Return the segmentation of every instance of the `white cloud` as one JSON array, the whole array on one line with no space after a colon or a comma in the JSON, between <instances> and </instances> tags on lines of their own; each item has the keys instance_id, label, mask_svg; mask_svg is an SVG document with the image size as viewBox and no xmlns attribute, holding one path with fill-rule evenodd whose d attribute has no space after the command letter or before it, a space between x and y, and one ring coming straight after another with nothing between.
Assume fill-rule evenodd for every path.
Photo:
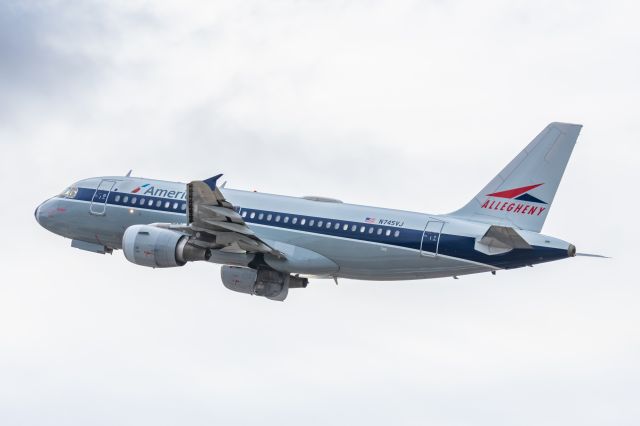
<instances>
[{"instance_id":1,"label":"white cloud","mask_svg":"<svg viewBox=\"0 0 640 426\"><path fill-rule=\"evenodd\" d=\"M354 424L630 424L640 419L634 398L640 386L637 290L634 281L637 154L636 102L640 93L636 4L632 2L389 2L284 2L256 2L64 2L10 3L0 6L0 86L7 95L0 99L0 175L6 191L0 293L0 423L5 424L178 424ZM610 254L614 260L577 259L491 275L405 283L315 282L282 304L229 293L220 283L216 265L192 265L171 271L150 271L127 263L121 255L98 256L70 249L68 242L43 231L32 218L36 205L71 182L87 176L127 172L184 181L224 172L232 187L295 195L320 194L354 202L438 213L453 210L466 201L550 121L575 121L585 125L544 231L576 243L580 250Z\"/></svg>"}]
</instances>

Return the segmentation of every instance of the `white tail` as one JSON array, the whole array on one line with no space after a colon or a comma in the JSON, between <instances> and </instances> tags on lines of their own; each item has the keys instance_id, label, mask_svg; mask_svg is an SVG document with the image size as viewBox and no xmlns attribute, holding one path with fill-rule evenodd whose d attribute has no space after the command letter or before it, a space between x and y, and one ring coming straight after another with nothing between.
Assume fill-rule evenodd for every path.
<instances>
[{"instance_id":1,"label":"white tail","mask_svg":"<svg viewBox=\"0 0 640 426\"><path fill-rule=\"evenodd\" d=\"M476 221L494 224L502 224L526 230L540 232L550 208L570 156L582 126L573 124L559 123L551 123L517 156L466 205L449 215Z\"/></svg>"}]
</instances>

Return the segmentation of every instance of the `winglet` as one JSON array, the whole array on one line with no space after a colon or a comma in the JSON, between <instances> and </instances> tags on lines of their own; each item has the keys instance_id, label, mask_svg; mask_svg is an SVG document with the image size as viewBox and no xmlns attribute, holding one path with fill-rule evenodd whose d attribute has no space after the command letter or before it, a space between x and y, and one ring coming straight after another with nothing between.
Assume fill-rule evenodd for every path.
<instances>
[{"instance_id":1,"label":"winglet","mask_svg":"<svg viewBox=\"0 0 640 426\"><path fill-rule=\"evenodd\" d=\"M219 174L203 181L203 182L208 185L213 192L216 188L216 185L217 181L223 174Z\"/></svg>"}]
</instances>

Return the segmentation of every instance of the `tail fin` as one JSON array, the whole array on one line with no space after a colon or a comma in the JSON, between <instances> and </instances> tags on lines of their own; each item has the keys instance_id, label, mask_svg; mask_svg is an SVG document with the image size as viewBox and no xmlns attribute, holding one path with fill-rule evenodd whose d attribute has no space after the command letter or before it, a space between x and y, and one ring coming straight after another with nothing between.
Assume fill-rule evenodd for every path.
<instances>
[{"instance_id":1,"label":"tail fin","mask_svg":"<svg viewBox=\"0 0 640 426\"><path fill-rule=\"evenodd\" d=\"M498 223L540 233L582 126L573 124L559 123L551 123L517 156L464 207L449 215L476 221L494 224Z\"/></svg>"}]
</instances>

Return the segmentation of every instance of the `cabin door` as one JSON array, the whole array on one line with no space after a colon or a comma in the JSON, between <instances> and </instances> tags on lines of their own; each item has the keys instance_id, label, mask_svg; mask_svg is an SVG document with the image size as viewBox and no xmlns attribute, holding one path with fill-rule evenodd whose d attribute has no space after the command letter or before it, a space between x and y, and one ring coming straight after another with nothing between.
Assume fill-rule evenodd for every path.
<instances>
[{"instance_id":1,"label":"cabin door","mask_svg":"<svg viewBox=\"0 0 640 426\"><path fill-rule=\"evenodd\" d=\"M445 222L438 220L429 220L426 225L422 236L420 252L422 256L431 257L435 257L438 255L441 233Z\"/></svg>"},{"instance_id":2,"label":"cabin door","mask_svg":"<svg viewBox=\"0 0 640 426\"><path fill-rule=\"evenodd\" d=\"M106 215L106 204L108 200L111 191L116 183L116 181L114 180L103 179L97 187L92 199L89 209L90 214L97 215Z\"/></svg>"}]
</instances>

